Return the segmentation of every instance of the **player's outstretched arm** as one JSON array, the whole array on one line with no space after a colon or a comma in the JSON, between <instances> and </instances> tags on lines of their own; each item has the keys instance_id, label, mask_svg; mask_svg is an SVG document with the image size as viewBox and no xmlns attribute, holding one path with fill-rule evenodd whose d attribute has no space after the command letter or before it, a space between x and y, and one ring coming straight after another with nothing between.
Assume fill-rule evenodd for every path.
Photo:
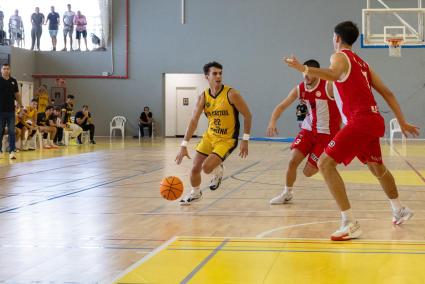
<instances>
[{"instance_id":1,"label":"player's outstretched arm","mask_svg":"<svg viewBox=\"0 0 425 284\"><path fill-rule=\"evenodd\" d=\"M383 82L377 74L370 68L371 76L371 85L383 98L389 106L393 112L399 123L401 129L404 135L407 136L410 134L414 137L419 136L419 127L418 127L407 122L402 112L399 104L395 96L392 92Z\"/></svg>"},{"instance_id":2,"label":"player's outstretched arm","mask_svg":"<svg viewBox=\"0 0 425 284\"><path fill-rule=\"evenodd\" d=\"M331 64L329 68L322 68L308 67L301 64L294 56L289 57L285 57L281 60L290 67L302 73L308 74L308 75L321 78L322 79L330 81L335 81L339 80L343 78L347 72L349 67L348 62L344 54L340 53L335 53L330 57Z\"/></svg>"},{"instance_id":3,"label":"player's outstretched arm","mask_svg":"<svg viewBox=\"0 0 425 284\"><path fill-rule=\"evenodd\" d=\"M243 98L237 90L233 89L232 88L229 92L228 96L230 103L231 103L235 106L239 113L241 113L244 118L244 136L249 137L252 121L252 116L248 106ZM248 140L243 139L241 143L239 156L243 158L245 158L248 154Z\"/></svg>"},{"instance_id":4,"label":"player's outstretched arm","mask_svg":"<svg viewBox=\"0 0 425 284\"><path fill-rule=\"evenodd\" d=\"M197 127L200 116L202 114L204 107L205 101L204 94L201 94L198 98L195 108L192 114L192 117L186 130L185 137L184 135L184 140L181 145L180 150L175 159L176 163L179 164L181 163L184 157L191 159L188 152L187 148L187 144L192 136Z\"/></svg>"},{"instance_id":5,"label":"player's outstretched arm","mask_svg":"<svg viewBox=\"0 0 425 284\"><path fill-rule=\"evenodd\" d=\"M270 137L279 135L276 127L276 123L279 118L284 111L295 101L296 101L299 95L298 92L298 87L294 87L290 92L287 97L280 102L275 108L270 118L266 133L266 135Z\"/></svg>"}]
</instances>

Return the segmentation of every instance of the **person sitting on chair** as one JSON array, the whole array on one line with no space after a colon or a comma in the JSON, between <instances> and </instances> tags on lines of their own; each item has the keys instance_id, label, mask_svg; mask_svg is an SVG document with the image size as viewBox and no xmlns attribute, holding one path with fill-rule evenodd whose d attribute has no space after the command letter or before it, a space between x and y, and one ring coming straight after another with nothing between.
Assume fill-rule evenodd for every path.
<instances>
[{"instance_id":1,"label":"person sitting on chair","mask_svg":"<svg viewBox=\"0 0 425 284\"><path fill-rule=\"evenodd\" d=\"M152 114L149 110L149 107L145 106L144 109L144 110L141 114L139 119L139 123L140 133L141 137L144 137L144 128L146 128L146 126L149 130L149 137L152 137Z\"/></svg>"},{"instance_id":2,"label":"person sitting on chair","mask_svg":"<svg viewBox=\"0 0 425 284\"><path fill-rule=\"evenodd\" d=\"M95 140L94 142L94 137L95 127L92 120L91 114L87 105L84 105L82 111L77 112L75 116L75 120L78 125L84 130L82 131L89 131L90 135L90 144L96 144ZM83 144L82 143L81 138L81 133L78 137L79 143Z\"/></svg>"}]
</instances>

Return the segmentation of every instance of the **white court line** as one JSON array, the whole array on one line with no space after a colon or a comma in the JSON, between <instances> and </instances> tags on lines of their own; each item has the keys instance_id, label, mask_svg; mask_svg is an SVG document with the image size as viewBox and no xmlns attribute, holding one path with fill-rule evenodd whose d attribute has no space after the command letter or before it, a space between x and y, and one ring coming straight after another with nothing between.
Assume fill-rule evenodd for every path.
<instances>
[{"instance_id":1,"label":"white court line","mask_svg":"<svg viewBox=\"0 0 425 284\"><path fill-rule=\"evenodd\" d=\"M263 232L257 235L256 238L262 238L268 235L278 231L299 227L311 225L323 224L328 223L339 223L342 221L338 220L333 220L335 221L324 221L318 222L304 223L291 225L279 227L269 230ZM376 220L378 219L357 219L360 221L365 221Z\"/></svg>"},{"instance_id":2,"label":"white court line","mask_svg":"<svg viewBox=\"0 0 425 284\"><path fill-rule=\"evenodd\" d=\"M114 283L116 282L123 277L145 262L150 259L161 251L165 249L167 246L179 238L176 236L173 237L164 243L160 246L155 249L147 255L129 267L121 273L114 279L112 283Z\"/></svg>"}]
</instances>

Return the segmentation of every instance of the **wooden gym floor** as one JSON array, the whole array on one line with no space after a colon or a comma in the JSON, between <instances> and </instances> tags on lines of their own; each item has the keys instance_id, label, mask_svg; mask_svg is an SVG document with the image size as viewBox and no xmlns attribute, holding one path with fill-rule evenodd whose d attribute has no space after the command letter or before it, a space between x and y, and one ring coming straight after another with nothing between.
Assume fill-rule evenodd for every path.
<instances>
[{"instance_id":1,"label":"wooden gym floor","mask_svg":"<svg viewBox=\"0 0 425 284\"><path fill-rule=\"evenodd\" d=\"M293 201L288 205L270 206L269 199L279 193L282 187L282 174L288 160L289 144L281 143L251 142L249 158L242 160L235 153L226 161L225 179L217 192L204 190L204 198L201 202L182 208L175 202L166 201L159 196L159 182L165 175L178 175L189 190L188 178L191 162L186 160L181 166L176 166L174 160L180 139L160 139L142 141L129 139L125 141L104 139L96 145L19 153L17 161L10 161L6 158L0 159L0 283L178 283L424 283L425 276L421 263L425 263L425 143L408 141L405 156L399 144L393 151L383 143L384 160L396 179L403 202L416 212L410 223L397 227L392 226L389 204L377 182L360 163L355 162L347 168L341 167L355 215L360 221L363 232L362 239L341 244L328 241L330 235L339 225L339 213L320 175L310 178L299 176ZM203 188L208 185L209 177L203 179Z\"/></svg>"}]
</instances>

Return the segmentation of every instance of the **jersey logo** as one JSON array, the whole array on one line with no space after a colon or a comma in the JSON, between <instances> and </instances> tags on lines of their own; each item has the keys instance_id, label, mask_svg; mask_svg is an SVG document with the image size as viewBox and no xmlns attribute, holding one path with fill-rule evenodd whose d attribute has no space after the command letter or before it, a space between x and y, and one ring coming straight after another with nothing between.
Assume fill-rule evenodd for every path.
<instances>
[{"instance_id":1,"label":"jersey logo","mask_svg":"<svg viewBox=\"0 0 425 284\"><path fill-rule=\"evenodd\" d=\"M210 108L210 103L208 101L206 104L207 109L209 106Z\"/></svg>"},{"instance_id":2,"label":"jersey logo","mask_svg":"<svg viewBox=\"0 0 425 284\"><path fill-rule=\"evenodd\" d=\"M320 97L321 96L321 92L319 91L318 91L315 93L317 97Z\"/></svg>"},{"instance_id":3,"label":"jersey logo","mask_svg":"<svg viewBox=\"0 0 425 284\"><path fill-rule=\"evenodd\" d=\"M335 141L333 140L332 139L328 145L330 148L334 147L335 145Z\"/></svg>"},{"instance_id":4,"label":"jersey logo","mask_svg":"<svg viewBox=\"0 0 425 284\"><path fill-rule=\"evenodd\" d=\"M378 113L378 106L374 105L376 106L371 106L371 111L374 113Z\"/></svg>"}]
</instances>

